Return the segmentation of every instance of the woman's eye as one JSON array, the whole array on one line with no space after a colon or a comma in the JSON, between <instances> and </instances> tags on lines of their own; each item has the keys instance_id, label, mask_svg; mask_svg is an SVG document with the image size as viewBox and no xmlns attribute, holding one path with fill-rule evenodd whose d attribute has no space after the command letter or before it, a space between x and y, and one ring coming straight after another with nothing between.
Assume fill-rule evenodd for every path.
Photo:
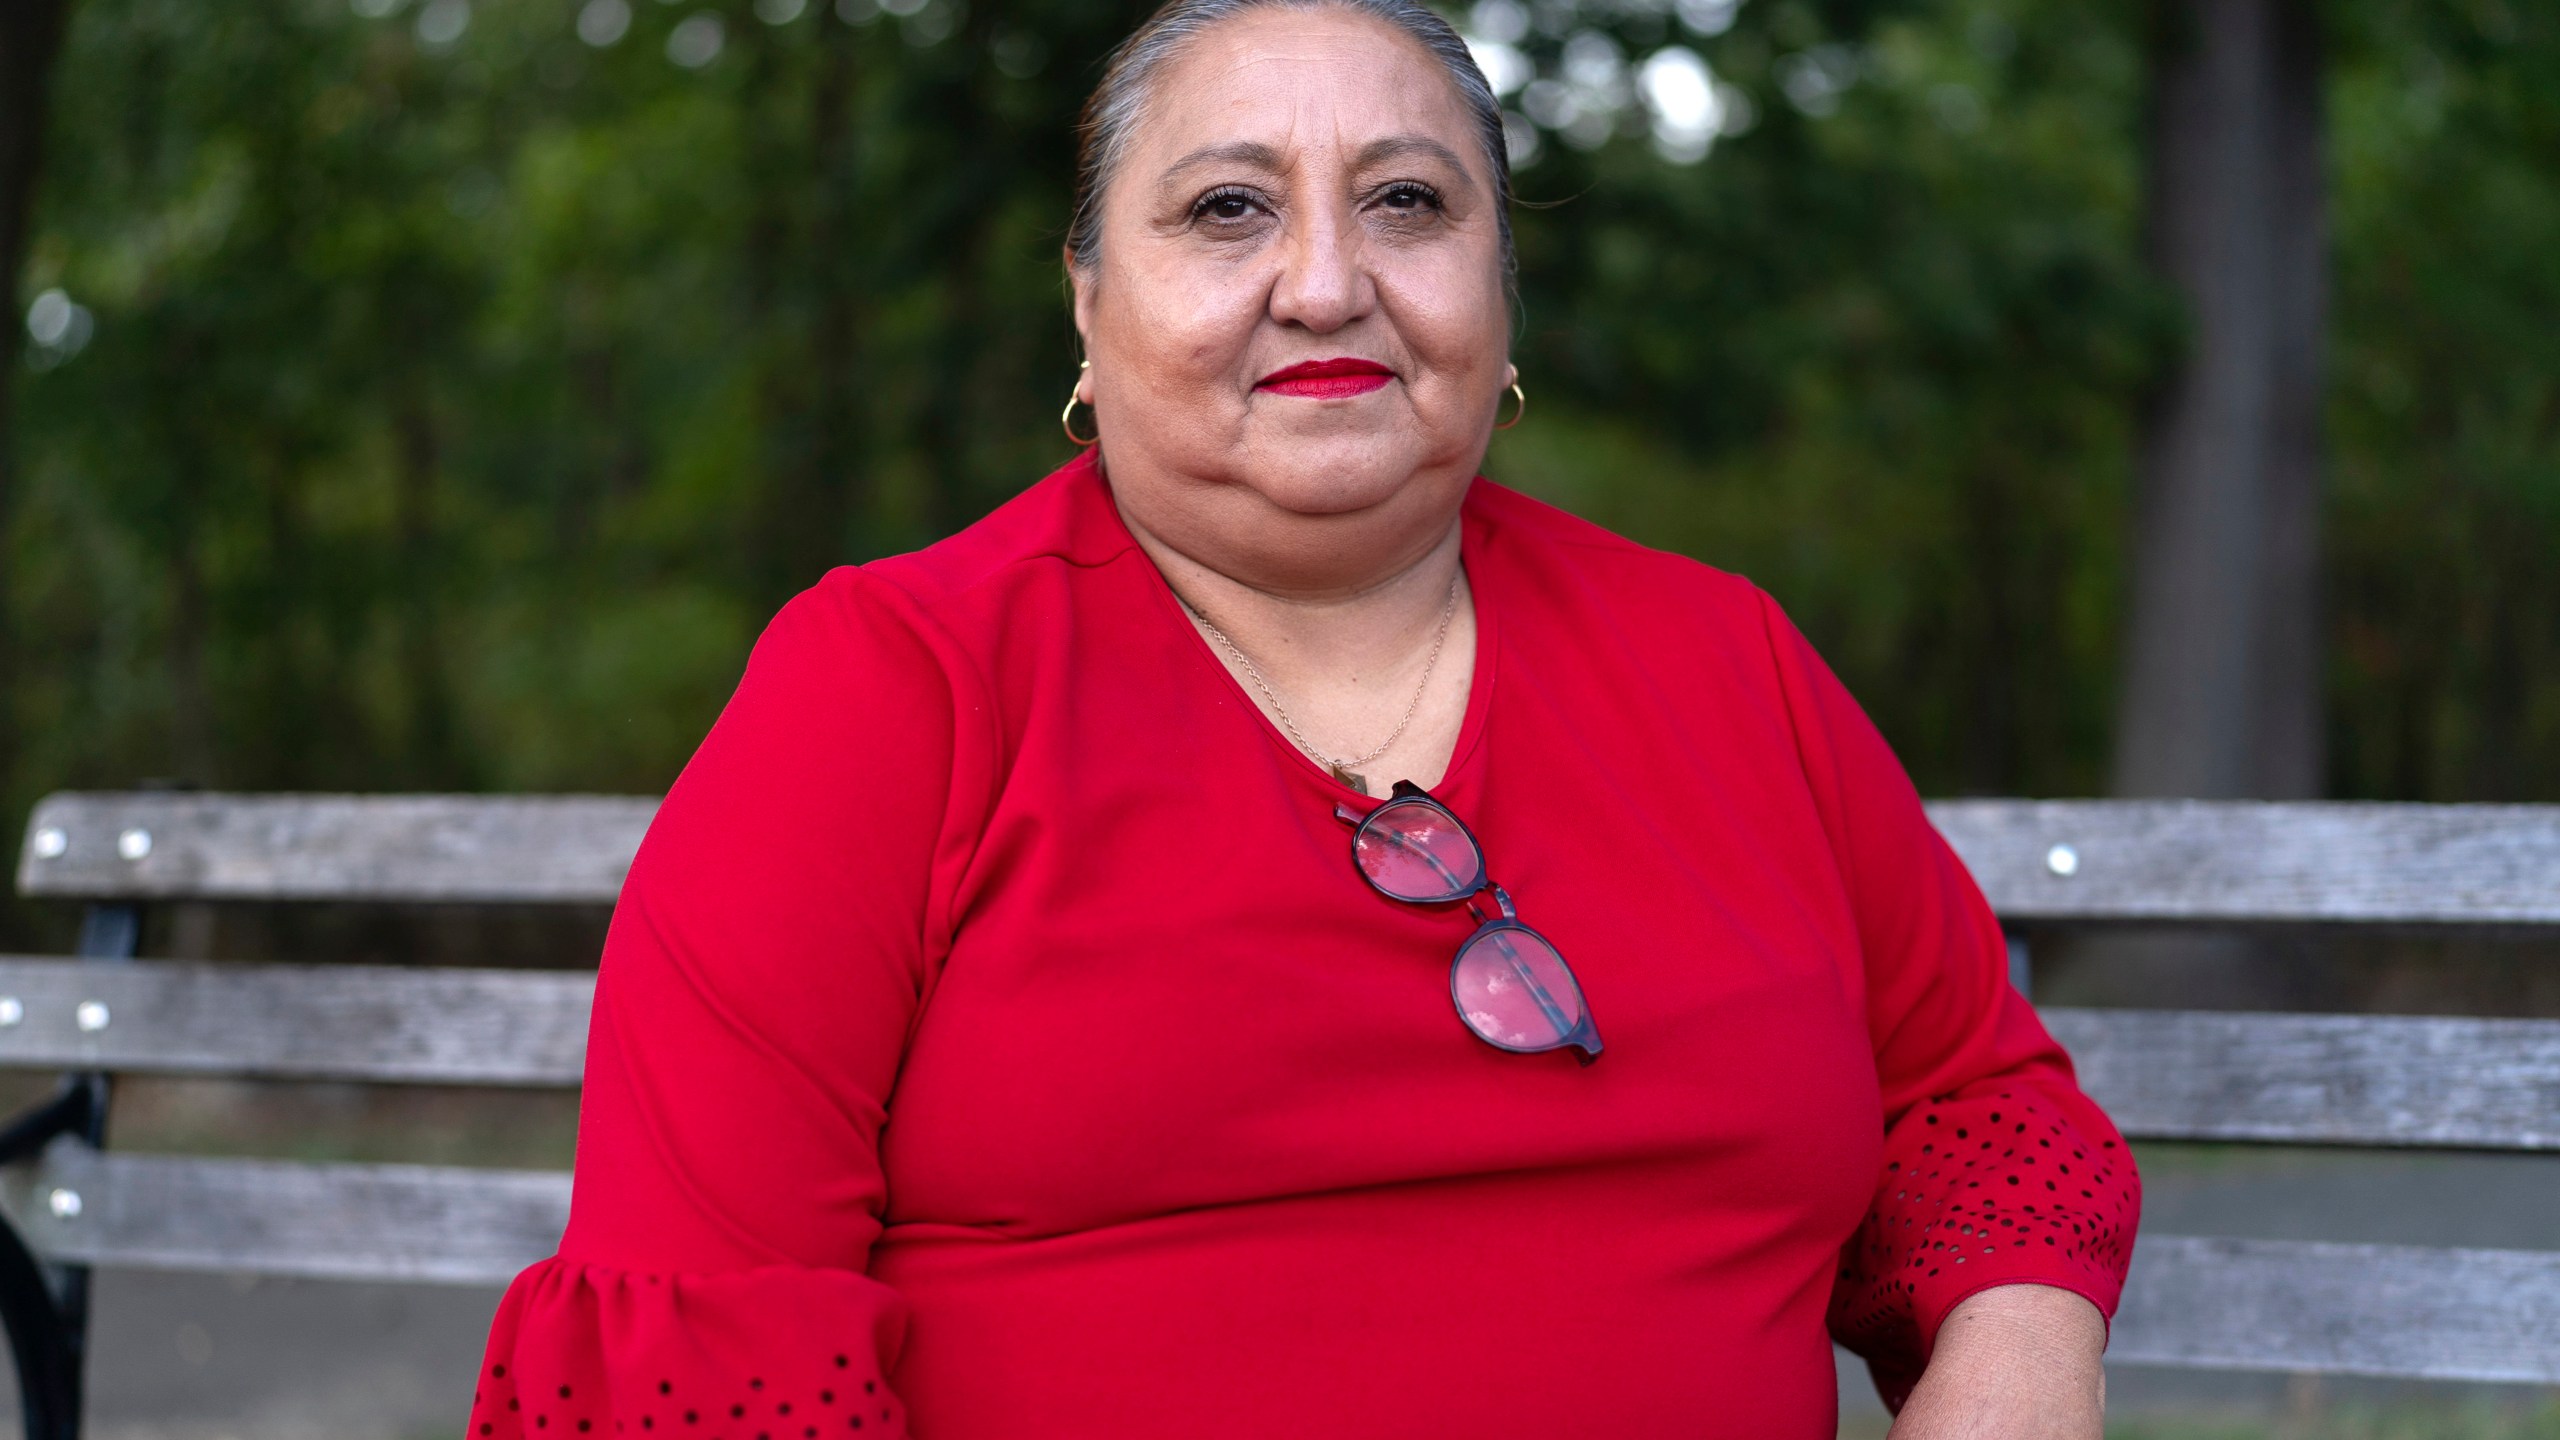
<instances>
[{"instance_id":1,"label":"woman's eye","mask_svg":"<svg viewBox=\"0 0 2560 1440\"><path fill-rule=\"evenodd\" d=\"M1240 192L1218 192L1205 197L1195 205L1194 217L1233 222L1250 216L1255 207L1253 198Z\"/></svg>"},{"instance_id":2,"label":"woman's eye","mask_svg":"<svg viewBox=\"0 0 2560 1440\"><path fill-rule=\"evenodd\" d=\"M1400 184L1391 187L1380 196L1380 203L1390 210L1409 213L1432 210L1438 207L1438 196L1427 187L1417 184Z\"/></svg>"}]
</instances>

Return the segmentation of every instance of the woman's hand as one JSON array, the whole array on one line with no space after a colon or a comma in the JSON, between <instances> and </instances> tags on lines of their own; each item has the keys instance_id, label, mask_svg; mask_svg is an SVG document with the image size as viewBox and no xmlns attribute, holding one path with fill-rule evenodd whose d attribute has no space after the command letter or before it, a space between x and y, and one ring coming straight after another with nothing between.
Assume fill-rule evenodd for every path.
<instances>
[{"instance_id":1,"label":"woman's hand","mask_svg":"<svg viewBox=\"0 0 2560 1440\"><path fill-rule=\"evenodd\" d=\"M2105 1376L2100 1362L2107 1330L2099 1310L2082 1296L2055 1287L2021 1283L1981 1291L1958 1304L1942 1323L1926 1370L1890 1431L1890 1440L2101 1440Z\"/></svg>"}]
</instances>

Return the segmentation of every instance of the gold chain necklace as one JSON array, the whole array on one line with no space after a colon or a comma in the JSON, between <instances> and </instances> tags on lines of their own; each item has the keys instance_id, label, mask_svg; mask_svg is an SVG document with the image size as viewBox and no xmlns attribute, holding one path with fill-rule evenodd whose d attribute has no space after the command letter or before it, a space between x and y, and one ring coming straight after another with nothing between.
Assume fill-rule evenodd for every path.
<instances>
[{"instance_id":1,"label":"gold chain necklace","mask_svg":"<svg viewBox=\"0 0 2560 1440\"><path fill-rule=\"evenodd\" d=\"M1268 703L1286 734L1302 751L1325 767L1337 780L1361 794L1370 793L1364 777L1353 768L1370 763L1384 754L1401 737L1417 714L1440 657L1452 620L1458 592L1459 573L1453 573L1431 650L1411 701L1390 734L1367 754L1354 758L1334 758L1316 747L1297 728L1269 678L1244 650L1199 608L1176 591L1176 598L1242 667Z\"/></svg>"}]
</instances>

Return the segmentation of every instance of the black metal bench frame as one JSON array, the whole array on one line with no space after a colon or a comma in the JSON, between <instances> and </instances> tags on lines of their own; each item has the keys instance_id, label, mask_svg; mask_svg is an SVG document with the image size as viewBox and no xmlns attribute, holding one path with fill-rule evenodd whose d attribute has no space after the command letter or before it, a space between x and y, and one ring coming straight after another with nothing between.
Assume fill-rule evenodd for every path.
<instances>
[{"instance_id":1,"label":"black metal bench frame","mask_svg":"<svg viewBox=\"0 0 2560 1440\"><path fill-rule=\"evenodd\" d=\"M27 1440L74 1440L83 1411L89 1292L89 1267L46 1262L33 1254L14 1227L0 1221L0 1323L5 1325L21 1393ZM68 1137L95 1149L104 1147L110 1079L103 1071L65 1073L53 1096L9 1121L0 1131L0 1166L15 1165L41 1155L54 1141ZM141 907L112 902L92 905L84 914L76 953L83 961L128 962L139 952Z\"/></svg>"}]
</instances>

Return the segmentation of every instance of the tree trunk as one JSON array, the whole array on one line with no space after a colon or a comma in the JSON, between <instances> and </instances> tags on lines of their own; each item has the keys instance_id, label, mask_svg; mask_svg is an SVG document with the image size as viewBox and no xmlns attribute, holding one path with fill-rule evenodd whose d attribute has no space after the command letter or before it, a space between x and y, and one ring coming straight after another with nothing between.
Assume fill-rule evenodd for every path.
<instances>
[{"instance_id":1,"label":"tree trunk","mask_svg":"<svg viewBox=\"0 0 2560 1440\"><path fill-rule=\"evenodd\" d=\"M69 0L0 0L0 300L5 300L7 332L15 349L19 278L32 228L31 218L43 152L50 76L64 35ZM0 363L0 518L7 514L13 456L6 443L14 363Z\"/></svg>"},{"instance_id":2,"label":"tree trunk","mask_svg":"<svg viewBox=\"0 0 2560 1440\"><path fill-rule=\"evenodd\" d=\"M830 566L870 557L846 552L856 519L868 509L870 478L861 445L867 418L858 357L862 318L861 256L865 253L857 191L860 177L851 115L855 82L855 37L845 26L823 26L823 49L808 118L811 197L810 246L814 300L810 355L813 410L806 486L814 502L808 522L830 549L819 558Z\"/></svg>"},{"instance_id":3,"label":"tree trunk","mask_svg":"<svg viewBox=\"0 0 2560 1440\"><path fill-rule=\"evenodd\" d=\"M2130 622L2118 709L2114 786L2122 796L2308 798L2320 793L2323 767L2318 557L2322 321L2326 286L2319 47L2311 0L2154 0L2148 234L2153 265L2185 298L2190 346L2144 418ZM2093 934L2070 946L2066 963L2125 994L2176 997L2179 1004L2236 1008L2296 1008L2312 975L2298 946L2236 934Z\"/></svg>"},{"instance_id":4,"label":"tree trunk","mask_svg":"<svg viewBox=\"0 0 2560 1440\"><path fill-rule=\"evenodd\" d=\"M2115 787L2121 795L2295 798L2319 794L2323 770L2318 554L2322 326L2327 278L2318 30L2309 0L2160 0L2153 64L2150 241L2154 263L2188 301L2191 347L2147 418L2141 461L2132 609L2118 718Z\"/></svg>"},{"instance_id":5,"label":"tree trunk","mask_svg":"<svg viewBox=\"0 0 2560 1440\"><path fill-rule=\"evenodd\" d=\"M762 109L753 213L746 234L746 266L756 331L765 337L758 381L766 474L750 544L752 592L771 610L832 568L856 559L851 530L866 497L858 456L863 400L855 377L859 254L863 241L856 204L855 33L847 26L827 22L813 39L814 58L793 44L789 73L779 45L761 34L758 59L771 101Z\"/></svg>"},{"instance_id":6,"label":"tree trunk","mask_svg":"<svg viewBox=\"0 0 2560 1440\"><path fill-rule=\"evenodd\" d=\"M184 787L213 787L217 782L220 753L209 669L213 629L211 589L206 572L205 535L211 504L211 477L199 457L182 459L173 478L174 500L171 508L169 565L170 601L167 653L171 706L169 755L173 778Z\"/></svg>"},{"instance_id":7,"label":"tree trunk","mask_svg":"<svg viewBox=\"0 0 2560 1440\"><path fill-rule=\"evenodd\" d=\"M452 687L444 663L436 495L442 453L433 412L416 376L404 382L394 408L397 449L395 505L403 664L408 679L411 721L404 767L429 789L467 786Z\"/></svg>"},{"instance_id":8,"label":"tree trunk","mask_svg":"<svg viewBox=\"0 0 2560 1440\"><path fill-rule=\"evenodd\" d=\"M9 620L9 602L16 586L5 560L14 519L17 483L12 386L18 367L15 355L21 343L19 281L32 229L31 219L43 153L49 83L64 33L69 0L0 0L0 786L7 782L17 753L16 714L10 698L16 694L16 636Z\"/></svg>"}]
</instances>

